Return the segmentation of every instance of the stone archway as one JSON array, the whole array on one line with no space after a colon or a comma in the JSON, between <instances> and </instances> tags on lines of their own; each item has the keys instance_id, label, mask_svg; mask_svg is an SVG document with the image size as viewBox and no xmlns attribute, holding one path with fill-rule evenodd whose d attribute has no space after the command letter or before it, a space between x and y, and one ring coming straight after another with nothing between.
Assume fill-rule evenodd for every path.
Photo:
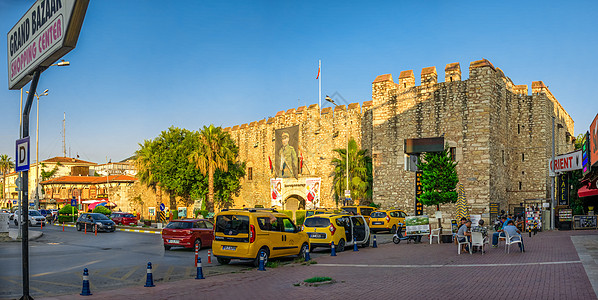
<instances>
[{"instance_id":1,"label":"stone archway","mask_svg":"<svg viewBox=\"0 0 598 300\"><path fill-rule=\"evenodd\" d=\"M294 212L297 210L301 210L305 209L305 199L302 197L298 195L294 194L295 195L291 195L285 199L284 204L285 210L290 210Z\"/></svg>"}]
</instances>

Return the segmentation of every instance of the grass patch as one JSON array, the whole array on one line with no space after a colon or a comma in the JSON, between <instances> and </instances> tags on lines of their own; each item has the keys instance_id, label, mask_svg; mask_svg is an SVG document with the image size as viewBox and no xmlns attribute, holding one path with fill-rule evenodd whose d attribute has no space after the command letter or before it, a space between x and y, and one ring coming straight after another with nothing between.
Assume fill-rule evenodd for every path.
<instances>
[{"instance_id":1,"label":"grass patch","mask_svg":"<svg viewBox=\"0 0 598 300\"><path fill-rule=\"evenodd\" d=\"M314 277L304 280L304 282L309 283L314 283L321 282L330 281L333 279L329 277L321 277L317 276L315 277Z\"/></svg>"},{"instance_id":2,"label":"grass patch","mask_svg":"<svg viewBox=\"0 0 598 300\"><path fill-rule=\"evenodd\" d=\"M281 265L280 261L269 261L266 263L266 267L269 268L275 268L280 266Z\"/></svg>"},{"instance_id":3,"label":"grass patch","mask_svg":"<svg viewBox=\"0 0 598 300\"><path fill-rule=\"evenodd\" d=\"M305 265L317 264L317 262L312 260L306 262L304 261L300 264Z\"/></svg>"}]
</instances>

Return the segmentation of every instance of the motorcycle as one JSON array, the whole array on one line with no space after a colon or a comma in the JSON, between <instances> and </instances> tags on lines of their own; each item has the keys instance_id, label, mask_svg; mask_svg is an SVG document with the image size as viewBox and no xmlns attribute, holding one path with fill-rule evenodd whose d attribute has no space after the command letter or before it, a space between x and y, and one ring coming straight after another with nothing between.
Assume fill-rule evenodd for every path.
<instances>
[{"instance_id":1,"label":"motorcycle","mask_svg":"<svg viewBox=\"0 0 598 300\"><path fill-rule=\"evenodd\" d=\"M403 224L401 223L400 222L398 228L393 236L393 241L395 244L399 244L401 241L402 240L407 240L407 244L408 243L412 242L410 241L417 242L417 240L418 236L410 235L412 236L407 236L405 232L405 234L403 234Z\"/></svg>"}]
</instances>

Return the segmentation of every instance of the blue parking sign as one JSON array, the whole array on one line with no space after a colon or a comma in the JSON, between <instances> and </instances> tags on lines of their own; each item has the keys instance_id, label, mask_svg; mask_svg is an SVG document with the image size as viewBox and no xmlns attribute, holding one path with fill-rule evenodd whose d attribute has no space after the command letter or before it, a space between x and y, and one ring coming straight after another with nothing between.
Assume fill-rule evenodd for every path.
<instances>
[{"instance_id":1,"label":"blue parking sign","mask_svg":"<svg viewBox=\"0 0 598 300\"><path fill-rule=\"evenodd\" d=\"M76 206L77 204L77 199L76 198L72 198L71 201L71 206Z\"/></svg>"}]
</instances>

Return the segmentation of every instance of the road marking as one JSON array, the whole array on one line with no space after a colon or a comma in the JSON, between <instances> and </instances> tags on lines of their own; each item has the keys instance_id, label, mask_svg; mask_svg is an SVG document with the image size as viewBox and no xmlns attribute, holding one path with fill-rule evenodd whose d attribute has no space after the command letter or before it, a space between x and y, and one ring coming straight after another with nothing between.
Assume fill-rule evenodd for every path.
<instances>
[{"instance_id":1,"label":"road marking","mask_svg":"<svg viewBox=\"0 0 598 300\"><path fill-rule=\"evenodd\" d=\"M74 287L79 287L79 285L70 284L58 282L54 282L38 280L30 280L33 282L37 282L47 284L57 285L61 286Z\"/></svg>"},{"instance_id":2,"label":"road marking","mask_svg":"<svg viewBox=\"0 0 598 300\"><path fill-rule=\"evenodd\" d=\"M174 266L170 266L167 271L165 275L164 274L164 279L162 280L166 281L169 281L171 276L174 271Z\"/></svg>"},{"instance_id":3,"label":"road marking","mask_svg":"<svg viewBox=\"0 0 598 300\"><path fill-rule=\"evenodd\" d=\"M130 271L121 278L121 280L126 280L141 267L139 265L134 267Z\"/></svg>"},{"instance_id":4,"label":"road marking","mask_svg":"<svg viewBox=\"0 0 598 300\"><path fill-rule=\"evenodd\" d=\"M30 276L33 277L37 277L53 274L70 270L75 269L86 267L89 265L101 262L101 260L95 260L97 261L93 261L80 265L71 267L64 269L59 270L61 271L50 272L40 273L32 275Z\"/></svg>"},{"instance_id":5,"label":"road marking","mask_svg":"<svg viewBox=\"0 0 598 300\"><path fill-rule=\"evenodd\" d=\"M554 262L546 262L524 263L516 263L494 264L464 264L450 265L446 264L442 265L441 264L427 265L380 265L358 264L314 264L311 266L332 267L350 267L373 268L430 268L453 267L494 267L517 266L523 266L546 265L573 264L577 263L581 263L581 261L558 261Z\"/></svg>"}]
</instances>

